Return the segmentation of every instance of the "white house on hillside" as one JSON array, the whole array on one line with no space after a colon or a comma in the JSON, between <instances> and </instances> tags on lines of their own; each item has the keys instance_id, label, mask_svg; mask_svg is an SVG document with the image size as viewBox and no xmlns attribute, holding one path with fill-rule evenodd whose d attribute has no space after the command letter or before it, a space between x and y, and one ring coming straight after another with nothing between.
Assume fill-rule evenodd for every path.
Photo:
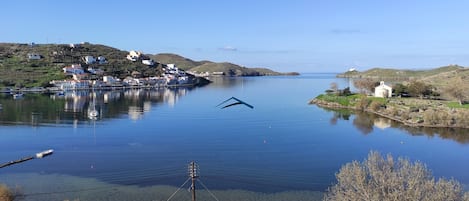
<instances>
[{"instance_id":1,"label":"white house on hillside","mask_svg":"<svg viewBox=\"0 0 469 201\"><path fill-rule=\"evenodd\" d=\"M80 64L74 64L70 66L68 66L63 68L64 73L68 75L79 74L83 74L84 72L84 71Z\"/></svg>"},{"instance_id":2,"label":"white house on hillside","mask_svg":"<svg viewBox=\"0 0 469 201\"><path fill-rule=\"evenodd\" d=\"M107 59L103 56L99 56L97 59L97 62L100 64L106 64L107 63Z\"/></svg>"},{"instance_id":3,"label":"white house on hillside","mask_svg":"<svg viewBox=\"0 0 469 201\"><path fill-rule=\"evenodd\" d=\"M141 52L132 50L133 51L130 51L126 58L131 61L135 61L134 62L138 60L142 55L142 53Z\"/></svg>"},{"instance_id":4,"label":"white house on hillside","mask_svg":"<svg viewBox=\"0 0 469 201\"><path fill-rule=\"evenodd\" d=\"M85 56L84 59L86 64L94 64L96 62L96 58L93 56Z\"/></svg>"},{"instance_id":5,"label":"white house on hillside","mask_svg":"<svg viewBox=\"0 0 469 201\"><path fill-rule=\"evenodd\" d=\"M27 55L29 60L37 60L41 59L41 55L40 55L36 53L28 53L28 55Z\"/></svg>"},{"instance_id":6,"label":"white house on hillside","mask_svg":"<svg viewBox=\"0 0 469 201\"><path fill-rule=\"evenodd\" d=\"M146 59L142 60L142 63L149 66L153 66L155 64L153 60L149 59Z\"/></svg>"},{"instance_id":7,"label":"white house on hillside","mask_svg":"<svg viewBox=\"0 0 469 201\"><path fill-rule=\"evenodd\" d=\"M392 88L384 83L384 81L381 81L379 86L375 87L375 92L374 96L376 97L380 97L384 98L388 97L392 97Z\"/></svg>"}]
</instances>

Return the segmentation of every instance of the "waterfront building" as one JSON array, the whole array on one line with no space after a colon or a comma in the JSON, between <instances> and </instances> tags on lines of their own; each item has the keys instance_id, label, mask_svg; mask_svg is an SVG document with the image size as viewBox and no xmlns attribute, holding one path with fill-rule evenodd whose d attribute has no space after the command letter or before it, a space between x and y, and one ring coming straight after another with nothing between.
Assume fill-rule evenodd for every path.
<instances>
[{"instance_id":1,"label":"waterfront building","mask_svg":"<svg viewBox=\"0 0 469 201\"><path fill-rule=\"evenodd\" d=\"M379 86L375 87L375 92L374 96L377 97L387 98L388 97L392 97L392 88L384 83L384 81L381 81Z\"/></svg>"}]
</instances>

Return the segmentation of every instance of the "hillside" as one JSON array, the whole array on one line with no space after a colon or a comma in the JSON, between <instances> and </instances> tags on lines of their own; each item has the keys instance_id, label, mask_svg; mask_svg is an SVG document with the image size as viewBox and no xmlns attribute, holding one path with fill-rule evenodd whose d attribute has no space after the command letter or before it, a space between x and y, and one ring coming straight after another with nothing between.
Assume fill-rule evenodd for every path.
<instances>
[{"instance_id":1,"label":"hillside","mask_svg":"<svg viewBox=\"0 0 469 201\"><path fill-rule=\"evenodd\" d=\"M155 76L161 75L163 64L175 63L180 69L187 70L209 72L214 72L221 71L227 73L224 75L237 76L281 75L281 74L267 69L254 69L242 67L235 64L227 63L216 63L208 61L196 61L174 54L169 53L152 55L148 53L142 56L153 59L156 63L154 66L148 66L143 64L139 61L133 62L126 59L128 52L104 45L85 43L72 45L66 44L29 44L7 43L0 43L0 87L20 87L47 86L50 80L56 80L65 79L66 77L62 72L62 68L74 64L80 64L86 69L89 67L98 68L104 71L104 75L110 75L121 78L138 74L144 77ZM86 56L103 56L109 61L105 64L98 64L86 65L83 59ZM35 60L28 59L28 53L40 54L41 59Z\"/></svg>"},{"instance_id":2,"label":"hillside","mask_svg":"<svg viewBox=\"0 0 469 201\"><path fill-rule=\"evenodd\" d=\"M257 76L262 75L260 72L253 69L243 67L230 63L218 63L208 62L198 66L190 69L190 71L203 72L223 72L225 75L230 76Z\"/></svg>"},{"instance_id":3,"label":"hillside","mask_svg":"<svg viewBox=\"0 0 469 201\"><path fill-rule=\"evenodd\" d=\"M162 71L160 66L149 67L139 62L132 62L126 59L128 52L104 45L84 43L72 47L68 44L27 44L5 43L0 43L0 86L15 87L48 86L49 81L59 79L65 79L66 77L62 72L62 68L74 64L81 64L85 69L89 67L98 68L103 70L105 75L110 75L121 78L132 75L133 72L139 72L143 76L147 76L160 75ZM83 57L88 55L96 57L103 56L109 61L105 64L99 64L85 65ZM28 53L35 53L41 55L41 59L37 60L28 60Z\"/></svg>"},{"instance_id":4,"label":"hillside","mask_svg":"<svg viewBox=\"0 0 469 201\"><path fill-rule=\"evenodd\" d=\"M179 55L167 53L162 53L164 54L149 55L149 57L160 63L165 64L173 63L180 68L184 70L198 72L207 72L211 73L216 72L224 72L224 75L229 76L255 76L278 75L298 75L298 73L281 73L265 68L248 68L244 67L231 63L227 62L217 63L205 60L203 61L194 61L190 59L183 57Z\"/></svg>"},{"instance_id":5,"label":"hillside","mask_svg":"<svg viewBox=\"0 0 469 201\"><path fill-rule=\"evenodd\" d=\"M459 79L461 79L463 83L469 83L469 68L464 67L456 65L451 65L433 69L425 70L409 70L387 69L375 68L362 72L355 71L351 71L337 75L337 77L357 79L367 78L377 82L383 80L389 83L401 83L405 85L412 81L417 81L422 82L432 87L435 92L440 95L439 98L444 99L453 99L453 98L448 91L452 91L450 89L454 88L453 84Z\"/></svg>"},{"instance_id":6,"label":"hillside","mask_svg":"<svg viewBox=\"0 0 469 201\"><path fill-rule=\"evenodd\" d=\"M456 65L449 65L451 66L446 66L428 70L404 70L384 68L374 68L363 72L355 71L350 71L337 75L337 77L350 78L369 78L373 79L392 80L420 79L421 78L438 75L438 74L450 72L458 70L464 69L464 67Z\"/></svg>"},{"instance_id":7,"label":"hillside","mask_svg":"<svg viewBox=\"0 0 469 201\"><path fill-rule=\"evenodd\" d=\"M188 70L195 67L203 64L208 61L202 62L197 62L187 58L183 57L179 55L168 53L161 53L163 54L149 55L148 55L150 58L163 64L176 64L177 67L184 70Z\"/></svg>"}]
</instances>

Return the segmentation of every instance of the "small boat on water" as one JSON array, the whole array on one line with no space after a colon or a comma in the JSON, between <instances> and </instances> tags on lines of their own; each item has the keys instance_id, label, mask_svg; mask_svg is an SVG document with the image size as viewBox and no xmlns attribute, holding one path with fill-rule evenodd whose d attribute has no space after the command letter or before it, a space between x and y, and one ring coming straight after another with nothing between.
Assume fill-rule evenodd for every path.
<instances>
[{"instance_id":1,"label":"small boat on water","mask_svg":"<svg viewBox=\"0 0 469 201\"><path fill-rule=\"evenodd\" d=\"M19 99L23 98L24 94L22 93L17 93L13 94L13 96L14 99Z\"/></svg>"},{"instance_id":2,"label":"small boat on water","mask_svg":"<svg viewBox=\"0 0 469 201\"><path fill-rule=\"evenodd\" d=\"M52 154L54 150L52 149L51 149L37 153L36 154L36 158L42 158L44 157Z\"/></svg>"},{"instance_id":3,"label":"small boat on water","mask_svg":"<svg viewBox=\"0 0 469 201\"><path fill-rule=\"evenodd\" d=\"M96 119L98 115L98 111L94 109L92 111L91 109L88 113L88 117L91 119Z\"/></svg>"}]
</instances>

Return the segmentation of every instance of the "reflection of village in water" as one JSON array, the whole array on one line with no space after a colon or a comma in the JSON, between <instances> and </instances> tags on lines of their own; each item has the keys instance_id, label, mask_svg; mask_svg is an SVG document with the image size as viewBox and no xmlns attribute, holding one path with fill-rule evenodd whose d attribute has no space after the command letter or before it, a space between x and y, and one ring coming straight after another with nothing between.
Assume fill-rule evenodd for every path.
<instances>
[{"instance_id":1,"label":"reflection of village in water","mask_svg":"<svg viewBox=\"0 0 469 201\"><path fill-rule=\"evenodd\" d=\"M345 120L347 121L352 120L352 124L363 134L366 135L371 134L374 128L381 129L396 128L405 131L411 135L415 136L424 135L431 137L439 137L445 139L450 139L462 144L469 144L469 135L467 135L469 129L459 128L446 128L418 127L414 127L408 126L396 121L371 113L359 111L355 111L344 109L323 109L334 112L330 120L330 125L335 125L340 120Z\"/></svg>"},{"instance_id":2,"label":"reflection of village in water","mask_svg":"<svg viewBox=\"0 0 469 201\"><path fill-rule=\"evenodd\" d=\"M127 115L130 120L140 120L146 112L150 111L155 104L160 103L165 103L171 107L175 105L179 98L187 94L189 88L165 88L161 89L136 89L105 91L98 90L96 91L86 90L68 91L64 93L60 93L48 95L44 94L27 94L23 100L15 100L4 98L0 96L0 100L4 103L4 108L0 115L0 124L30 124L33 126L38 126L42 124L72 124L76 125L83 122L88 122L94 120L101 120L121 117Z\"/></svg>"},{"instance_id":3,"label":"reflection of village in water","mask_svg":"<svg viewBox=\"0 0 469 201\"><path fill-rule=\"evenodd\" d=\"M73 91L64 95L65 102L64 111L69 112L86 112L88 118L95 119L112 118L112 114L106 113L110 110L106 106L112 103L121 102L126 103L125 106L118 107L122 110L118 113L127 113L130 119L135 120L141 119L144 113L150 111L154 103L163 102L170 106L174 106L180 96L184 96L187 92L187 88L180 88L176 89L158 89L154 90L136 89L131 89L123 91ZM60 98L52 94L51 98L55 99ZM90 114L95 111L97 111L97 116Z\"/></svg>"}]
</instances>

